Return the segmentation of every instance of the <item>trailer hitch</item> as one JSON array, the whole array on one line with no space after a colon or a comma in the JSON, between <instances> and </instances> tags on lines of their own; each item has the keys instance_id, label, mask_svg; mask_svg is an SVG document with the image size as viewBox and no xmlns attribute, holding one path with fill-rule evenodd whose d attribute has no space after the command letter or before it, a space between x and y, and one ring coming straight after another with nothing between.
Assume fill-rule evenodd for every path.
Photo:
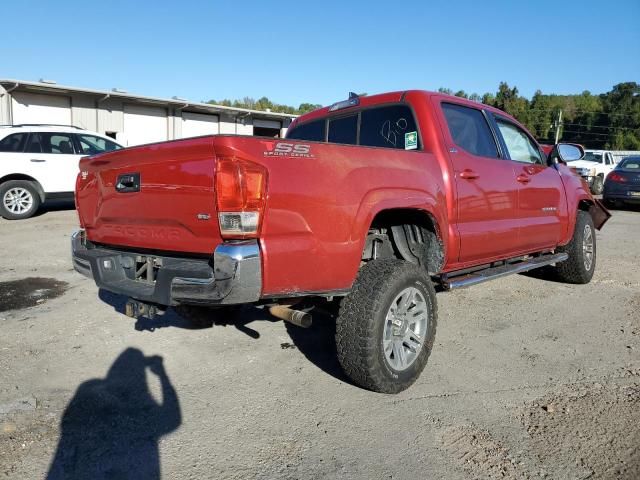
<instances>
[{"instance_id":1,"label":"trailer hitch","mask_svg":"<svg viewBox=\"0 0 640 480\"><path fill-rule=\"evenodd\" d=\"M131 298L127 300L125 307L125 314L130 317L136 319L143 317L153 320L157 316L165 315L166 309L167 308L160 306L143 302Z\"/></svg>"}]
</instances>

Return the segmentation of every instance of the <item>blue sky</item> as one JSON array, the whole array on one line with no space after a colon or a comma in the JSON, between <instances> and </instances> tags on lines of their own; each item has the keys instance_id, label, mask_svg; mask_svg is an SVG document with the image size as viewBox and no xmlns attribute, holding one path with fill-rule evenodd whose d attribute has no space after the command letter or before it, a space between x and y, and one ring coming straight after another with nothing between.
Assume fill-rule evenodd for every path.
<instances>
[{"instance_id":1,"label":"blue sky","mask_svg":"<svg viewBox=\"0 0 640 480\"><path fill-rule=\"evenodd\" d=\"M166 97L177 96L195 100L268 96L274 102L296 105L302 102L326 104L345 98L348 91L375 93L410 88L435 89L442 87L480 93L497 91L499 81L506 81L529 98L538 88L547 93L607 92L615 83L640 80L640 1L455 1L276 1L175 1L147 0L75 1L21 0L2 4L0 39L0 77L32 80L51 78L61 84L100 89L122 88L138 94Z\"/></svg>"}]
</instances>

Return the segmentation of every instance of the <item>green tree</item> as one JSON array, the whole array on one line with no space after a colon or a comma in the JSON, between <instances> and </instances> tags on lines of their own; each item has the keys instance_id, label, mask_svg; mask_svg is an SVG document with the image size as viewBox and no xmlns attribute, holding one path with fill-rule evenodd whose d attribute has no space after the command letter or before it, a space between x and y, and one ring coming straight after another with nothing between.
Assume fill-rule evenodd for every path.
<instances>
[{"instance_id":1,"label":"green tree","mask_svg":"<svg viewBox=\"0 0 640 480\"><path fill-rule=\"evenodd\" d=\"M558 114L562 110L562 123L559 137L564 141L580 143L588 148L603 148L640 150L640 85L635 82L626 82L615 85L609 92L597 96L588 91L573 95L544 94L538 89L530 100L519 95L517 87L510 87L507 82L501 82L496 93L486 93L481 96L475 93L469 95L463 90L456 91L455 95L502 109L523 123L540 142L549 143L554 142ZM303 114L322 106L311 103L302 103L297 107L274 103L265 96L256 100L250 97L245 97L239 101L226 99L219 101L211 100L209 103L235 107L295 114ZM455 93L450 88L441 87L437 91L451 95Z\"/></svg>"},{"instance_id":2,"label":"green tree","mask_svg":"<svg viewBox=\"0 0 640 480\"><path fill-rule=\"evenodd\" d=\"M613 149L640 149L640 85L635 82L626 82L615 85L611 91L601 96L604 116L608 116L609 137L607 142L607 146Z\"/></svg>"},{"instance_id":3,"label":"green tree","mask_svg":"<svg viewBox=\"0 0 640 480\"><path fill-rule=\"evenodd\" d=\"M269 111L278 113L299 114L307 113L308 112L321 107L319 104L303 103L297 108L287 105L283 105L272 102L269 98L264 96L256 100L251 97L245 97L241 99L232 100L226 99L218 101L213 99L208 101L209 104L256 110L263 111Z\"/></svg>"},{"instance_id":4,"label":"green tree","mask_svg":"<svg viewBox=\"0 0 640 480\"><path fill-rule=\"evenodd\" d=\"M485 93L482 97L482 103L486 105L494 106L495 104L495 97L493 94L489 93Z\"/></svg>"},{"instance_id":5,"label":"green tree","mask_svg":"<svg viewBox=\"0 0 640 480\"><path fill-rule=\"evenodd\" d=\"M307 113L314 110L322 107L322 105L309 103L301 103L297 109L298 113L302 114Z\"/></svg>"},{"instance_id":6,"label":"green tree","mask_svg":"<svg viewBox=\"0 0 640 480\"><path fill-rule=\"evenodd\" d=\"M518 95L518 91L517 87L510 88L506 82L501 82L497 93L495 97L494 106L508 113L517 119L522 123L526 125L528 122L529 101L525 98Z\"/></svg>"}]
</instances>

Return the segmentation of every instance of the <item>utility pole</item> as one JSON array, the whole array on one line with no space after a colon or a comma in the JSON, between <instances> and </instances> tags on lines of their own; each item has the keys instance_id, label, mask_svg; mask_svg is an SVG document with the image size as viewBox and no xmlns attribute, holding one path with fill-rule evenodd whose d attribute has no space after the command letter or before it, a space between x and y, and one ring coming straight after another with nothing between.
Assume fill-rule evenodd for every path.
<instances>
[{"instance_id":1,"label":"utility pole","mask_svg":"<svg viewBox=\"0 0 640 480\"><path fill-rule=\"evenodd\" d=\"M562 110L560 109L559 111L557 120L555 124L556 131L555 134L555 143L557 144L559 140L560 133L560 129L562 124Z\"/></svg>"}]
</instances>

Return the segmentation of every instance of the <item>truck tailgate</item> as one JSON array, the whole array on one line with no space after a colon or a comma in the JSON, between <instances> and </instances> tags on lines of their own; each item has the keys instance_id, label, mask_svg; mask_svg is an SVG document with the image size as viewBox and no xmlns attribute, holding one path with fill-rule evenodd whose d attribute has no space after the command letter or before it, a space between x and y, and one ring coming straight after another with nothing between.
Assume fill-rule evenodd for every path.
<instances>
[{"instance_id":1,"label":"truck tailgate","mask_svg":"<svg viewBox=\"0 0 640 480\"><path fill-rule=\"evenodd\" d=\"M130 148L82 159L76 186L76 201L81 224L85 228L90 241L107 245L158 250L210 254L221 241L217 217L214 189L215 173L215 159L213 137L208 136Z\"/></svg>"}]
</instances>

